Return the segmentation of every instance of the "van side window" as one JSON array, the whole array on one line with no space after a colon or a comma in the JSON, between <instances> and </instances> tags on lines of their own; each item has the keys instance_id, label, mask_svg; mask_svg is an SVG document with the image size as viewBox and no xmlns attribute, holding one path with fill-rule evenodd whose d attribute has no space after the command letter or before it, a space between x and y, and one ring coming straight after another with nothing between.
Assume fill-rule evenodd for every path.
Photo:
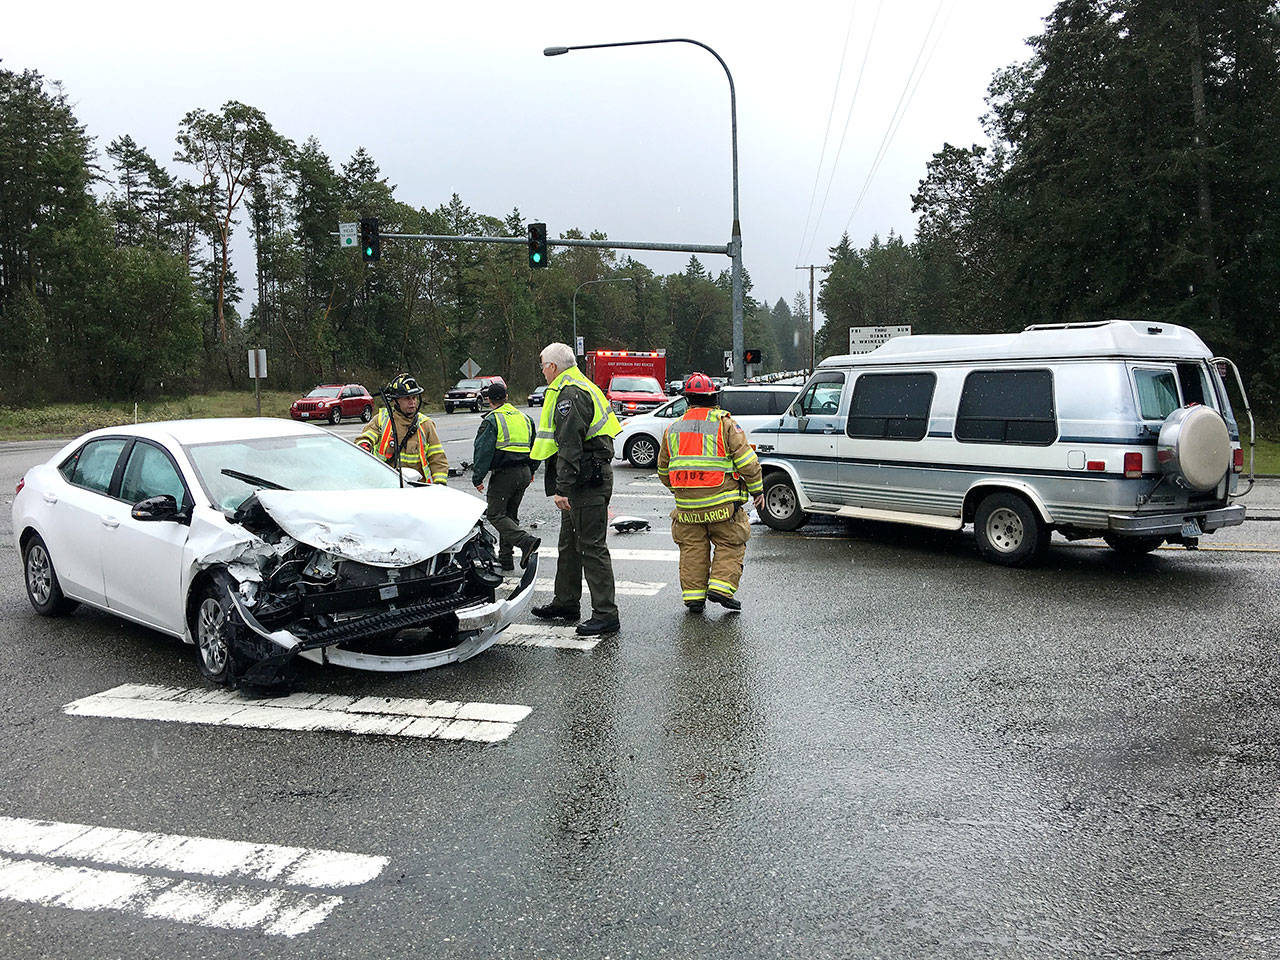
<instances>
[{"instance_id":1,"label":"van side window","mask_svg":"<svg viewBox=\"0 0 1280 960\"><path fill-rule=\"evenodd\" d=\"M1054 403L1052 373L1047 370L997 370L972 372L965 378L956 419L955 436L957 441L1035 445L1048 445L1054 443L1058 433Z\"/></svg>"},{"instance_id":2,"label":"van side window","mask_svg":"<svg viewBox=\"0 0 1280 960\"><path fill-rule=\"evenodd\" d=\"M844 373L831 372L817 375L810 383L794 408L796 416L833 416L838 412L844 384Z\"/></svg>"},{"instance_id":3,"label":"van side window","mask_svg":"<svg viewBox=\"0 0 1280 960\"><path fill-rule=\"evenodd\" d=\"M847 428L848 436L857 438L919 440L927 435L929 413L937 377L931 373L903 373L899 374L862 374L855 382Z\"/></svg>"},{"instance_id":4,"label":"van side window","mask_svg":"<svg viewBox=\"0 0 1280 960\"><path fill-rule=\"evenodd\" d=\"M767 415L771 412L768 391L752 389L746 389L732 392L722 392L720 400L720 406L734 416Z\"/></svg>"},{"instance_id":5,"label":"van side window","mask_svg":"<svg viewBox=\"0 0 1280 960\"><path fill-rule=\"evenodd\" d=\"M1192 362L1176 363L1176 368L1184 405L1190 404L1213 405L1208 398L1211 392L1205 380L1204 370L1200 364Z\"/></svg>"},{"instance_id":6,"label":"van side window","mask_svg":"<svg viewBox=\"0 0 1280 960\"><path fill-rule=\"evenodd\" d=\"M1166 369L1134 369L1134 376L1138 394L1140 414L1143 420L1163 420L1180 406L1177 383L1173 371Z\"/></svg>"}]
</instances>

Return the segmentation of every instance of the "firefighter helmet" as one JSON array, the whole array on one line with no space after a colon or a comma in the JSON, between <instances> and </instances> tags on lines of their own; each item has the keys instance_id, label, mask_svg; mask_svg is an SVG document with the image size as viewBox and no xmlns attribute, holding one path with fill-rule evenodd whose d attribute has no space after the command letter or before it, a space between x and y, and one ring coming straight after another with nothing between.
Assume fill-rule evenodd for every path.
<instances>
[{"instance_id":1,"label":"firefighter helmet","mask_svg":"<svg viewBox=\"0 0 1280 960\"><path fill-rule=\"evenodd\" d=\"M405 372L396 376L386 387L384 391L386 395L393 399L420 395L425 391L418 383L415 378Z\"/></svg>"},{"instance_id":2,"label":"firefighter helmet","mask_svg":"<svg viewBox=\"0 0 1280 960\"><path fill-rule=\"evenodd\" d=\"M695 372L687 377L683 385L683 393L687 396L691 394L701 396L715 396L718 392L718 388L709 376L699 372Z\"/></svg>"}]
</instances>

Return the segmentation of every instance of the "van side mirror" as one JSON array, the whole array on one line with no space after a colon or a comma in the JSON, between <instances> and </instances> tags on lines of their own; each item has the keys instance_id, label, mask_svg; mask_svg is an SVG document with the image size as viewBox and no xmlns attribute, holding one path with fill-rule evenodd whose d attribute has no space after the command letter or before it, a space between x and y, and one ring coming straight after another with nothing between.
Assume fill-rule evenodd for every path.
<instances>
[{"instance_id":1,"label":"van side mirror","mask_svg":"<svg viewBox=\"0 0 1280 960\"><path fill-rule=\"evenodd\" d=\"M169 521L186 522L188 518L187 514L181 510L175 498L167 493L142 500L134 505L131 511L132 518L141 521Z\"/></svg>"}]
</instances>

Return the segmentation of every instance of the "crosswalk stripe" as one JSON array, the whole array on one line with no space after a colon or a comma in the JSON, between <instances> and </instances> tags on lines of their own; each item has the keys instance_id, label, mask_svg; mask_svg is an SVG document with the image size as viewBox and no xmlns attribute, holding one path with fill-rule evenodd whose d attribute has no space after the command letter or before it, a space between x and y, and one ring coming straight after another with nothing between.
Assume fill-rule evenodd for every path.
<instances>
[{"instance_id":1,"label":"crosswalk stripe","mask_svg":"<svg viewBox=\"0 0 1280 960\"><path fill-rule=\"evenodd\" d=\"M615 591L618 595L635 596L656 596L667 584L662 582L628 581L619 580L615 582ZM539 578L534 581L535 590L542 592L553 591L555 581L551 578ZM508 578L504 585L511 588L519 584L516 578Z\"/></svg>"},{"instance_id":2,"label":"crosswalk stripe","mask_svg":"<svg viewBox=\"0 0 1280 960\"><path fill-rule=\"evenodd\" d=\"M610 554L613 560L637 560L646 561L679 562L679 550L668 550L617 548L610 546ZM558 548L543 546L538 551L540 558L558 558Z\"/></svg>"},{"instance_id":3,"label":"crosswalk stripe","mask_svg":"<svg viewBox=\"0 0 1280 960\"><path fill-rule=\"evenodd\" d=\"M360 698L300 693L277 699L247 701L234 691L127 684L64 705L64 712L70 715L300 731L326 731L491 743L506 739L532 710L528 706L379 697Z\"/></svg>"},{"instance_id":4,"label":"crosswalk stripe","mask_svg":"<svg viewBox=\"0 0 1280 960\"><path fill-rule=\"evenodd\" d=\"M601 637L578 637L573 626L557 626L530 624L511 624L500 634L498 643L509 646L531 646L581 650L590 650L599 643Z\"/></svg>"},{"instance_id":5,"label":"crosswalk stripe","mask_svg":"<svg viewBox=\"0 0 1280 960\"><path fill-rule=\"evenodd\" d=\"M91 861L134 869L157 869L219 877L232 877L327 888L360 885L378 876L388 863L388 858L346 852L190 836L143 832L125 829L0 816L0 851L10 854Z\"/></svg>"}]
</instances>

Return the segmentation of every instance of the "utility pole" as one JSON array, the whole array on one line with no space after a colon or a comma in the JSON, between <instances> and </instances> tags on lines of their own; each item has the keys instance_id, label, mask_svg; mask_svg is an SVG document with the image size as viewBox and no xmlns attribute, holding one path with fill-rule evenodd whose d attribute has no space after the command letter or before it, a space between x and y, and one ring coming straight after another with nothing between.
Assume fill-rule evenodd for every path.
<instances>
[{"instance_id":1,"label":"utility pole","mask_svg":"<svg viewBox=\"0 0 1280 960\"><path fill-rule=\"evenodd\" d=\"M796 266L796 270L809 270L809 286L810 298L809 321L810 372L816 367L816 345L814 325L814 270L821 268L817 265L809 265L807 266Z\"/></svg>"}]
</instances>

